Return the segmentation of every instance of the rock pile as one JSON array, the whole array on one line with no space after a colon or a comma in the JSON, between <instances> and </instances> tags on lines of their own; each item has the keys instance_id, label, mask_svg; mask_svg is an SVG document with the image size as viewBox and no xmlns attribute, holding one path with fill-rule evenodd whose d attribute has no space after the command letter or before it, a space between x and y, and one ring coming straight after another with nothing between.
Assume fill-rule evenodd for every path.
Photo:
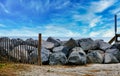
<instances>
[{"instance_id":1,"label":"rock pile","mask_svg":"<svg viewBox=\"0 0 120 76\"><path fill-rule=\"evenodd\" d=\"M120 61L120 44L118 43L111 45L109 43L105 42L102 40L93 40L90 38L84 38L76 40L75 40L72 38L67 41L60 41L59 39L51 38L53 37L48 37L48 39L46 41L42 40L42 47L41 51L42 63L44 64L55 65L59 64L63 65L67 64L84 65L88 63L98 63L102 64L115 63L119 63ZM7 37L3 37L1 38L0 39L0 57L8 55L9 56L13 59L23 62L33 63L37 63L38 58L38 54L37 50L38 46L38 41L31 38L26 40L23 40L19 38L17 39L11 39Z\"/></svg>"}]
</instances>

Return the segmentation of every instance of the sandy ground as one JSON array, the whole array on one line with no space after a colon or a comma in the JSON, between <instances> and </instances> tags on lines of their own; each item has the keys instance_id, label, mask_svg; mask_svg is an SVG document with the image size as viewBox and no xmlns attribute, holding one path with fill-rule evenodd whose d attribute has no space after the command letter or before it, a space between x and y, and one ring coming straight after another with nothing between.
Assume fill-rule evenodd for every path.
<instances>
[{"instance_id":1,"label":"sandy ground","mask_svg":"<svg viewBox=\"0 0 120 76\"><path fill-rule=\"evenodd\" d=\"M29 65L29 71L22 71L18 72L18 76L120 76L120 63L118 64L91 64L83 66L64 66L60 65L52 66L45 65L41 66L33 65Z\"/></svg>"}]
</instances>

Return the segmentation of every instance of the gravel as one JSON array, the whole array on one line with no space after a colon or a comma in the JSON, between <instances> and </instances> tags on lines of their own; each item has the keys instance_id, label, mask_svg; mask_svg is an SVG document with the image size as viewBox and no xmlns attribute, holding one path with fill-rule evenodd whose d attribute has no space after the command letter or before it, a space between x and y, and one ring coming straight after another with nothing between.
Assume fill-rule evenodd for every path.
<instances>
[{"instance_id":1,"label":"gravel","mask_svg":"<svg viewBox=\"0 0 120 76\"><path fill-rule=\"evenodd\" d=\"M29 71L20 71L18 72L18 76L120 76L120 63L118 64L90 64L83 66L78 66L72 65L68 66L64 65L66 66L58 65L53 66L45 65L41 66L33 65L29 65L30 67Z\"/></svg>"}]
</instances>

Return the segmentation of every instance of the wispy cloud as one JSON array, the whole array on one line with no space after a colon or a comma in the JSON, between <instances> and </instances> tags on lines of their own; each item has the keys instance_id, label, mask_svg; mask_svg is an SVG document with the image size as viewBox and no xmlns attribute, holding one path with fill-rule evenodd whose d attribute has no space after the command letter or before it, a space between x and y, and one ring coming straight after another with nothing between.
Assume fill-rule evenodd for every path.
<instances>
[{"instance_id":1,"label":"wispy cloud","mask_svg":"<svg viewBox=\"0 0 120 76\"><path fill-rule=\"evenodd\" d=\"M6 27L6 25L2 24L0 24L0 27Z\"/></svg>"},{"instance_id":2,"label":"wispy cloud","mask_svg":"<svg viewBox=\"0 0 120 76\"><path fill-rule=\"evenodd\" d=\"M61 9L67 7L70 3L70 1L66 1L61 4L55 7L57 9Z\"/></svg>"},{"instance_id":3,"label":"wispy cloud","mask_svg":"<svg viewBox=\"0 0 120 76\"><path fill-rule=\"evenodd\" d=\"M113 37L114 35L114 28L109 28L111 29L106 29L93 31L89 33L89 36L92 37ZM119 29L120 29L120 28L119 27Z\"/></svg>"},{"instance_id":4,"label":"wispy cloud","mask_svg":"<svg viewBox=\"0 0 120 76\"><path fill-rule=\"evenodd\" d=\"M115 14L120 15L120 4L117 6L113 6L115 7L117 7L109 11L111 14Z\"/></svg>"},{"instance_id":5,"label":"wispy cloud","mask_svg":"<svg viewBox=\"0 0 120 76\"><path fill-rule=\"evenodd\" d=\"M88 22L90 25L90 27L95 25L92 24L95 24L100 21L101 15L100 17L96 15L96 13L100 13L112 6L116 1L117 0L108 0L110 1L106 0L99 0L101 1L91 2L89 7L87 7L86 11L88 12L85 14L81 14L73 15L73 19L78 20L76 21L81 21Z\"/></svg>"},{"instance_id":6,"label":"wispy cloud","mask_svg":"<svg viewBox=\"0 0 120 76\"><path fill-rule=\"evenodd\" d=\"M67 29L63 27L51 25L48 25L44 27L28 28L30 27L23 27L19 29L5 30L0 30L0 36L6 36L4 35L9 36L38 36L38 33L42 33L42 36L45 37L51 36L56 37L80 37L81 36L80 33L71 31L72 30ZM4 34L5 33L7 34Z\"/></svg>"},{"instance_id":7,"label":"wispy cloud","mask_svg":"<svg viewBox=\"0 0 120 76\"><path fill-rule=\"evenodd\" d=\"M95 37L99 36L101 32L90 32L89 36L91 37Z\"/></svg>"},{"instance_id":8,"label":"wispy cloud","mask_svg":"<svg viewBox=\"0 0 120 76\"><path fill-rule=\"evenodd\" d=\"M9 0L1 0L0 3L0 23L5 23L5 25L4 24L0 24L0 27L1 27L5 27L4 29L0 29L0 35L4 35L4 33L8 33L5 35L18 35L22 36L29 35L37 35L38 33L42 33L44 37L45 36L73 37L81 37L79 36L85 37L89 36L93 37L100 36L105 37L109 36L113 36L114 32L114 30L110 30L115 28L111 27L114 25L114 22L112 22L114 18L114 17L110 16L114 14L114 13L118 13L120 9L120 6L115 4L120 2L118 1L120 0L88 0L88 2L86 2L83 0L15 0L17 1ZM11 21L7 21L7 19L9 20ZM4 26L8 26L10 27L6 27Z\"/></svg>"},{"instance_id":9,"label":"wispy cloud","mask_svg":"<svg viewBox=\"0 0 120 76\"><path fill-rule=\"evenodd\" d=\"M80 37L80 33L71 31L72 30L67 29L63 27L57 26L50 25L46 26L44 31L43 32L43 36L48 36L61 37ZM49 34L48 35L48 33L49 33Z\"/></svg>"},{"instance_id":10,"label":"wispy cloud","mask_svg":"<svg viewBox=\"0 0 120 76\"><path fill-rule=\"evenodd\" d=\"M118 1L116 0L101 0L97 2L92 2L90 7L90 11L93 12L98 13L102 12L110 7L116 2Z\"/></svg>"},{"instance_id":11,"label":"wispy cloud","mask_svg":"<svg viewBox=\"0 0 120 76\"><path fill-rule=\"evenodd\" d=\"M11 12L1 3L0 2L0 6L5 13L9 14Z\"/></svg>"},{"instance_id":12,"label":"wispy cloud","mask_svg":"<svg viewBox=\"0 0 120 76\"><path fill-rule=\"evenodd\" d=\"M98 16L98 17L91 20L90 23L90 27L95 27L97 24L98 23L101 21L101 16Z\"/></svg>"}]
</instances>

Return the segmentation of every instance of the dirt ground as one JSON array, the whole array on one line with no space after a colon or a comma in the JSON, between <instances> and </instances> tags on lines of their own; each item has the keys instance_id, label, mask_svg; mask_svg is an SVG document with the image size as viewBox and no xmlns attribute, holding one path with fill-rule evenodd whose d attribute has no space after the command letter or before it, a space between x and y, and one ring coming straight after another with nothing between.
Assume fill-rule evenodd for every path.
<instances>
[{"instance_id":1,"label":"dirt ground","mask_svg":"<svg viewBox=\"0 0 120 76\"><path fill-rule=\"evenodd\" d=\"M25 71L26 70L22 70L17 72L17 76L120 76L120 63L118 64L91 64L83 66L64 66L60 65L52 66L45 65L41 66L33 65L26 65L29 66L29 70Z\"/></svg>"}]
</instances>

